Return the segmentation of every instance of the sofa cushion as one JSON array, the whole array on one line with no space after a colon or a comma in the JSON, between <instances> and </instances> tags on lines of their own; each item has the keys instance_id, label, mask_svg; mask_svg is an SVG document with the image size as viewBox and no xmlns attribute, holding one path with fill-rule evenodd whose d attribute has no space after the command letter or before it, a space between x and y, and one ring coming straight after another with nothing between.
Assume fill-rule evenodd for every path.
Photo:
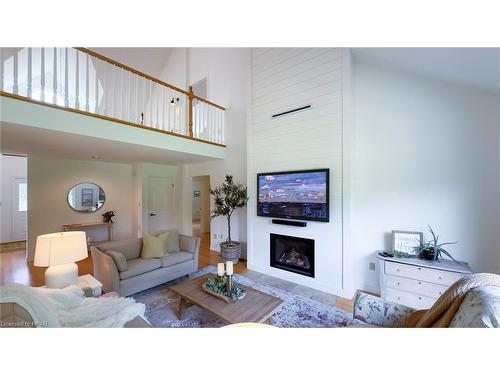
<instances>
[{"instance_id":1,"label":"sofa cushion","mask_svg":"<svg viewBox=\"0 0 500 375\"><path fill-rule=\"evenodd\" d=\"M193 259L194 257L193 253L191 253L183 251L179 251L174 253L170 253L168 256L164 257L161 259L162 263L162 267L168 267L184 262L188 261Z\"/></svg>"},{"instance_id":2,"label":"sofa cushion","mask_svg":"<svg viewBox=\"0 0 500 375\"><path fill-rule=\"evenodd\" d=\"M464 327L477 328L481 328L485 327L494 328L500 328L500 288L493 286L485 286L481 287L475 288L468 292L461 304L449 327L466 328Z\"/></svg>"},{"instance_id":3,"label":"sofa cushion","mask_svg":"<svg viewBox=\"0 0 500 375\"><path fill-rule=\"evenodd\" d=\"M125 257L128 260L134 259L139 257L141 252L142 246L142 238L133 238L133 239L114 241L106 242L98 246L98 250L99 249L104 252L107 250L115 250L121 252Z\"/></svg>"},{"instance_id":4,"label":"sofa cushion","mask_svg":"<svg viewBox=\"0 0 500 375\"><path fill-rule=\"evenodd\" d=\"M158 235L163 233L167 233L169 234L167 240L167 251L170 253L176 252L180 251L179 232L177 229L167 229L169 230L164 230L160 232L153 233L153 234Z\"/></svg>"},{"instance_id":5,"label":"sofa cushion","mask_svg":"<svg viewBox=\"0 0 500 375\"><path fill-rule=\"evenodd\" d=\"M120 272L125 271L127 271L128 267L128 264L126 258L124 254L116 250L106 250L105 253L111 257L115 263L117 267Z\"/></svg>"},{"instance_id":6,"label":"sofa cushion","mask_svg":"<svg viewBox=\"0 0 500 375\"><path fill-rule=\"evenodd\" d=\"M157 235L145 234L143 238L143 244L141 254L141 258L159 258L164 257L167 253L167 241L170 234L169 232L165 232Z\"/></svg>"},{"instance_id":7,"label":"sofa cushion","mask_svg":"<svg viewBox=\"0 0 500 375\"><path fill-rule=\"evenodd\" d=\"M157 258L143 259L145 258L139 258L133 259L128 261L128 271L120 272L119 275L121 280L125 279L145 273L161 267L162 265L162 260Z\"/></svg>"}]
</instances>

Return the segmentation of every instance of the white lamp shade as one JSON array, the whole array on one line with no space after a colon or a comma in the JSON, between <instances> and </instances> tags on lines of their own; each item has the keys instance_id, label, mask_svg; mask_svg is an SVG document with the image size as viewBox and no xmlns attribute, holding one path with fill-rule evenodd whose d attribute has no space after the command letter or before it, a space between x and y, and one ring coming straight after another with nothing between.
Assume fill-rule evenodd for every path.
<instances>
[{"instance_id":1,"label":"white lamp shade","mask_svg":"<svg viewBox=\"0 0 500 375\"><path fill-rule=\"evenodd\" d=\"M82 231L71 231L69 232L64 232L47 234L39 236L37 238L34 262L34 266L51 266L62 265L75 262L84 259L88 256L86 237L86 233Z\"/></svg>"}]
</instances>

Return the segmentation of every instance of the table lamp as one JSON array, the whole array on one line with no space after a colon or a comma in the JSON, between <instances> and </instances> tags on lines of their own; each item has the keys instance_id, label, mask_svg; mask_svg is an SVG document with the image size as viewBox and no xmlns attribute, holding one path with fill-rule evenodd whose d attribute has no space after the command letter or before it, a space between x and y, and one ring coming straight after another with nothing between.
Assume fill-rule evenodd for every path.
<instances>
[{"instance_id":1,"label":"table lamp","mask_svg":"<svg viewBox=\"0 0 500 375\"><path fill-rule=\"evenodd\" d=\"M34 262L34 266L44 267L49 266L45 273L45 282L47 288L63 288L68 286L77 284L78 272L78 267L74 262L84 259L88 256L86 237L86 233L82 231L71 231L67 232L54 233L37 236L37 238Z\"/></svg>"}]
</instances>

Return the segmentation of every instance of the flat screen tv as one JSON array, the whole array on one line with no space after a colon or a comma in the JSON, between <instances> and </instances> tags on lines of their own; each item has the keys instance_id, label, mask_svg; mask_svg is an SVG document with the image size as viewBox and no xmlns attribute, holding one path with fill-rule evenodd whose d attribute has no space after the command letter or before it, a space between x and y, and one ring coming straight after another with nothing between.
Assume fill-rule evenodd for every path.
<instances>
[{"instance_id":1,"label":"flat screen tv","mask_svg":"<svg viewBox=\"0 0 500 375\"><path fill-rule=\"evenodd\" d=\"M315 170L296 171L267 173L261 173L257 175L257 189L258 193L257 206L257 215L269 217L329 222L329 169L317 169Z\"/></svg>"}]
</instances>

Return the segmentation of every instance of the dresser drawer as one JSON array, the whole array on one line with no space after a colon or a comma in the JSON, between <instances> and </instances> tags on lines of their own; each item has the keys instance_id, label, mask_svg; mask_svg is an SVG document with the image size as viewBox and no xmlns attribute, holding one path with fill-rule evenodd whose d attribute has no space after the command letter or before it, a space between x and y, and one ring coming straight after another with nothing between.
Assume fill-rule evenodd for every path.
<instances>
[{"instance_id":1,"label":"dresser drawer","mask_svg":"<svg viewBox=\"0 0 500 375\"><path fill-rule=\"evenodd\" d=\"M390 288L387 288L384 298L389 301L411 307L418 310L421 309L427 309L431 307L434 303L436 299L407 292Z\"/></svg>"},{"instance_id":2,"label":"dresser drawer","mask_svg":"<svg viewBox=\"0 0 500 375\"><path fill-rule=\"evenodd\" d=\"M400 290L424 296L436 299L438 298L447 290L448 286L430 283L423 281L390 275L386 275L386 287L391 288L396 290Z\"/></svg>"},{"instance_id":3,"label":"dresser drawer","mask_svg":"<svg viewBox=\"0 0 500 375\"><path fill-rule=\"evenodd\" d=\"M389 262L385 262L385 274L397 276L444 285L451 285L462 277L461 273L441 270L419 266L411 265L387 261Z\"/></svg>"}]
</instances>

